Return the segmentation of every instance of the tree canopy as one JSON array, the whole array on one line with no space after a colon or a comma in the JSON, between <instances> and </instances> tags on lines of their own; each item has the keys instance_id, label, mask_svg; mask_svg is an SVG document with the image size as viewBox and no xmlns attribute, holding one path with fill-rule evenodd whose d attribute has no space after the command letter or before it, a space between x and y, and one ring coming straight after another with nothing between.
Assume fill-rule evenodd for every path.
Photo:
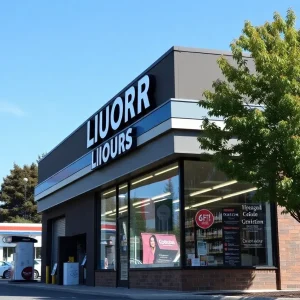
<instances>
[{"instance_id":1,"label":"tree canopy","mask_svg":"<svg viewBox=\"0 0 300 300\"><path fill-rule=\"evenodd\" d=\"M205 99L200 101L199 105L208 109L208 116L203 123L204 135L198 138L202 149L214 152L213 158L218 168L234 179L250 182L257 187L256 200L274 202L285 208L285 212L289 213L300 223L300 32L295 27L296 16L292 10L288 10L285 20L278 13L274 13L273 21L260 26L253 26L249 21L245 22L241 36L230 44L233 57L233 64L223 56L217 61L225 79L214 81L212 90L204 92ZM209 120L212 116L221 117L224 121L224 128ZM255 71L251 71L250 59L255 66ZM232 139L236 139L236 143L232 143Z\"/></svg>"},{"instance_id":2,"label":"tree canopy","mask_svg":"<svg viewBox=\"0 0 300 300\"><path fill-rule=\"evenodd\" d=\"M5 177L1 186L1 191L0 198L2 202L0 209L0 222L21 223L37 223L41 221L41 216L37 212L37 206L34 200L34 189L37 184L38 172L37 166L34 162L30 165L26 165L22 168L15 163L14 166L9 175Z\"/></svg>"}]
</instances>

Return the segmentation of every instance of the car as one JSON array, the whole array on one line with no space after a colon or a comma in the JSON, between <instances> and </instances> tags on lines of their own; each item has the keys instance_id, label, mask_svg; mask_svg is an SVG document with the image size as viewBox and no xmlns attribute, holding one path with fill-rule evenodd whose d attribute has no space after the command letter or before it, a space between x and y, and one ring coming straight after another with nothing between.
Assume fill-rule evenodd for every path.
<instances>
[{"instance_id":1,"label":"car","mask_svg":"<svg viewBox=\"0 0 300 300\"><path fill-rule=\"evenodd\" d=\"M41 259L35 259L34 262L34 279L38 279L40 277L41 273Z\"/></svg>"},{"instance_id":2,"label":"car","mask_svg":"<svg viewBox=\"0 0 300 300\"><path fill-rule=\"evenodd\" d=\"M41 259L35 259L34 262L34 279L38 279L40 277L41 273ZM10 274L13 268L14 264L13 260L11 263L7 263L8 265L8 269L3 277L4 278L8 279L10 278ZM0 275L1 277L1 272ZM0 263L1 265L1 261Z\"/></svg>"},{"instance_id":3,"label":"car","mask_svg":"<svg viewBox=\"0 0 300 300\"><path fill-rule=\"evenodd\" d=\"M2 277L4 279L8 279L10 278L10 274L11 264L8 263L4 261L0 261L0 277Z\"/></svg>"}]
</instances>

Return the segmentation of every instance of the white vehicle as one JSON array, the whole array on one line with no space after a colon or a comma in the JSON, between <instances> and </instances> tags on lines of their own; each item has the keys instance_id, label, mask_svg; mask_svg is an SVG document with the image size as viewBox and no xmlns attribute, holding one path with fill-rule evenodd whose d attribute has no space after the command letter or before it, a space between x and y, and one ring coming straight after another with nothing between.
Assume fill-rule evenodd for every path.
<instances>
[{"instance_id":1,"label":"white vehicle","mask_svg":"<svg viewBox=\"0 0 300 300\"><path fill-rule=\"evenodd\" d=\"M8 263L3 261L0 261L0 277L4 278L5 279L9 279L10 277L10 272L11 264Z\"/></svg>"},{"instance_id":2,"label":"white vehicle","mask_svg":"<svg viewBox=\"0 0 300 300\"><path fill-rule=\"evenodd\" d=\"M41 275L41 259L35 259L34 262L34 279L38 279Z\"/></svg>"},{"instance_id":3,"label":"white vehicle","mask_svg":"<svg viewBox=\"0 0 300 300\"><path fill-rule=\"evenodd\" d=\"M38 279L41 275L41 259L35 259L34 262L34 279ZM14 262L10 262L12 263L7 263L7 270L6 270L4 275L2 275L3 278L9 279L10 277L10 272L12 269L14 265ZM0 275L1 277L1 272L0 271ZM1 261L0 264L1 266Z\"/></svg>"}]
</instances>

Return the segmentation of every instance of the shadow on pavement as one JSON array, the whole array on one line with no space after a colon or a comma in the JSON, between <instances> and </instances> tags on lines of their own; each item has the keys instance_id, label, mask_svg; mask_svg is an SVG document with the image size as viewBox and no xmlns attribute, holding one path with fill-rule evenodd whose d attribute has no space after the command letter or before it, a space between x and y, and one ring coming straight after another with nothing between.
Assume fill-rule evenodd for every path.
<instances>
[{"instance_id":1,"label":"shadow on pavement","mask_svg":"<svg viewBox=\"0 0 300 300\"><path fill-rule=\"evenodd\" d=\"M118 298L104 296L94 295L88 295L63 291L52 290L39 288L29 287L23 286L27 283L11 284L7 281L1 280L0 287L0 299L8 299L15 300L20 299L17 297L22 297L22 300L50 300L73 299L81 299L90 300L99 299L97 300L104 299L116 299ZM118 297L119 300L125 299Z\"/></svg>"}]
</instances>

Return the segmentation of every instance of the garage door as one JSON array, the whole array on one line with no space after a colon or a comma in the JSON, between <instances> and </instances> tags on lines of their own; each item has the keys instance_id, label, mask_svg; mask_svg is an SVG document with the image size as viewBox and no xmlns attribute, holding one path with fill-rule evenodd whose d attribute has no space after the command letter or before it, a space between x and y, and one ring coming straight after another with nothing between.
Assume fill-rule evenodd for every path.
<instances>
[{"instance_id":1,"label":"garage door","mask_svg":"<svg viewBox=\"0 0 300 300\"><path fill-rule=\"evenodd\" d=\"M51 255L52 260L51 262L52 268L54 264L58 262L58 237L63 236L65 236L65 218L60 218L53 221L52 236L52 257Z\"/></svg>"}]
</instances>

